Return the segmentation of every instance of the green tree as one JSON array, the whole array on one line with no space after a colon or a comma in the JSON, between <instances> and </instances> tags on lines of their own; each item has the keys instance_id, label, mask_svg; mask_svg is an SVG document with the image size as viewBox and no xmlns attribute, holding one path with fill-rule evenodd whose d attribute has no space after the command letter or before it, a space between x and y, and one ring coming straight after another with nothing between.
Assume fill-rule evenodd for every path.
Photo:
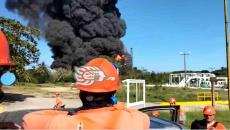
<instances>
[{"instance_id":1,"label":"green tree","mask_svg":"<svg viewBox=\"0 0 230 130\"><path fill-rule=\"evenodd\" d=\"M75 82L74 73L72 70L70 70L62 68L58 68L54 69L54 70L51 74L51 79L50 77L51 81L56 82Z\"/></svg>"},{"instance_id":2,"label":"green tree","mask_svg":"<svg viewBox=\"0 0 230 130\"><path fill-rule=\"evenodd\" d=\"M37 63L40 55L39 51L37 47L37 41L35 41L39 38L40 32L40 31L32 27L22 25L20 22L11 19L0 17L0 27L1 31L3 31L6 36L10 46L10 51L11 57L13 61L17 66L16 67L16 75L20 82L21 81L27 81L27 82L31 79L28 77L28 73L25 70L25 66L33 63Z\"/></svg>"},{"instance_id":3,"label":"green tree","mask_svg":"<svg viewBox=\"0 0 230 130\"><path fill-rule=\"evenodd\" d=\"M227 68L225 67L221 67L221 68L214 71L213 72L216 76L225 77L227 76Z\"/></svg>"},{"instance_id":4,"label":"green tree","mask_svg":"<svg viewBox=\"0 0 230 130\"><path fill-rule=\"evenodd\" d=\"M42 62L42 63L38 65L38 66L35 70L33 74L33 78L37 80L37 83L44 83L48 81L49 81L50 77L50 72L46 66L44 62Z\"/></svg>"}]
</instances>

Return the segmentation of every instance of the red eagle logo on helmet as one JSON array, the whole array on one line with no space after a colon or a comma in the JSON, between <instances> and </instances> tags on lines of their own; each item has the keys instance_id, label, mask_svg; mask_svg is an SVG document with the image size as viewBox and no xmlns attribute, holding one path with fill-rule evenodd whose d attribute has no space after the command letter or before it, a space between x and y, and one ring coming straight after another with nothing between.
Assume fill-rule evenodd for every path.
<instances>
[{"instance_id":1,"label":"red eagle logo on helmet","mask_svg":"<svg viewBox=\"0 0 230 130\"><path fill-rule=\"evenodd\" d=\"M81 67L75 67L75 76L77 83L76 81L77 86L78 84L81 85L87 86L91 85L95 82L98 82L103 81L106 76L104 72L100 69L98 67L92 66L85 66Z\"/></svg>"}]
</instances>

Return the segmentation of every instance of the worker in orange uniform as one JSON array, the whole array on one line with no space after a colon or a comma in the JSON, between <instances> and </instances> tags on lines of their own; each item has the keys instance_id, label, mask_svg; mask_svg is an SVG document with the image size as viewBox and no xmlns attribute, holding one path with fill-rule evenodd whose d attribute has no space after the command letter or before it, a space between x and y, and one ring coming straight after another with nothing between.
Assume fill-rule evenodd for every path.
<instances>
[{"instance_id":1,"label":"worker in orange uniform","mask_svg":"<svg viewBox=\"0 0 230 130\"><path fill-rule=\"evenodd\" d=\"M79 130L86 129L148 129L150 126L150 121L148 115L134 109L130 109L126 108L124 104L120 102L116 103L114 99L114 95L119 88L120 84L119 76L116 69L112 63L107 60L103 58L95 58L87 63L86 65L75 69L76 71L75 75L76 79L76 86L80 91L79 96L82 102L83 106L77 109L75 113L67 114L67 112L50 110L35 112L30 113L24 116L23 121L24 121L23 125L24 129L75 129ZM55 114L49 114L57 112Z\"/></svg>"},{"instance_id":2,"label":"worker in orange uniform","mask_svg":"<svg viewBox=\"0 0 230 130\"><path fill-rule=\"evenodd\" d=\"M184 106L180 105L179 114L179 123L185 125L186 121L186 116L184 108ZM176 99L174 98L170 98L169 101L169 105L171 106L176 105Z\"/></svg>"},{"instance_id":3,"label":"worker in orange uniform","mask_svg":"<svg viewBox=\"0 0 230 130\"><path fill-rule=\"evenodd\" d=\"M204 118L203 120L197 120L193 121L191 125L191 129L200 129L215 130L226 130L225 126L222 123L215 121L215 116L216 112L214 108L212 106L208 105L209 106L205 106L203 110L203 114Z\"/></svg>"},{"instance_id":4,"label":"worker in orange uniform","mask_svg":"<svg viewBox=\"0 0 230 130\"><path fill-rule=\"evenodd\" d=\"M56 102L54 108L57 109L61 109L65 107L65 105L63 105L62 100L62 95L60 93L56 93Z\"/></svg>"}]
</instances>

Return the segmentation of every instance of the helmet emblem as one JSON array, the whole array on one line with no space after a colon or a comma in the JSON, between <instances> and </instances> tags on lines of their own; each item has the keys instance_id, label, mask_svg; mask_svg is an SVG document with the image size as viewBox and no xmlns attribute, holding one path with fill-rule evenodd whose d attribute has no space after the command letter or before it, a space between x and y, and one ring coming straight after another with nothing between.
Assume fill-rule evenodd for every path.
<instances>
[{"instance_id":1,"label":"helmet emblem","mask_svg":"<svg viewBox=\"0 0 230 130\"><path fill-rule=\"evenodd\" d=\"M77 83L76 81L77 86L78 84L81 85L88 86L94 84L92 83L103 81L106 76L104 72L105 71L103 71L99 68L95 66L85 66L81 67L75 67L75 76Z\"/></svg>"}]
</instances>

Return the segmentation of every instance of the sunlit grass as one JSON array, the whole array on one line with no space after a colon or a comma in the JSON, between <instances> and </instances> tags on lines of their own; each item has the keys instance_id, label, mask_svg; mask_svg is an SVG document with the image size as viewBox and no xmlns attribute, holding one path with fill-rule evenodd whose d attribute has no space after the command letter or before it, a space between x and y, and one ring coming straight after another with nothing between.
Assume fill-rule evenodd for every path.
<instances>
[{"instance_id":1,"label":"sunlit grass","mask_svg":"<svg viewBox=\"0 0 230 130\"><path fill-rule=\"evenodd\" d=\"M168 101L168 99L172 97L176 98L177 101L196 101L197 99L197 93L200 92L210 92L210 90L197 89L181 88L172 88L157 86L155 87L146 87L146 102L163 102ZM117 95L118 99L122 101L126 101L126 87L122 87L119 91L118 89ZM219 100L227 100L227 91L221 90L219 90L215 92L218 92L219 94ZM135 87L132 87L130 91L130 98L135 98ZM130 100L134 100L136 99L132 99Z\"/></svg>"}]
</instances>

